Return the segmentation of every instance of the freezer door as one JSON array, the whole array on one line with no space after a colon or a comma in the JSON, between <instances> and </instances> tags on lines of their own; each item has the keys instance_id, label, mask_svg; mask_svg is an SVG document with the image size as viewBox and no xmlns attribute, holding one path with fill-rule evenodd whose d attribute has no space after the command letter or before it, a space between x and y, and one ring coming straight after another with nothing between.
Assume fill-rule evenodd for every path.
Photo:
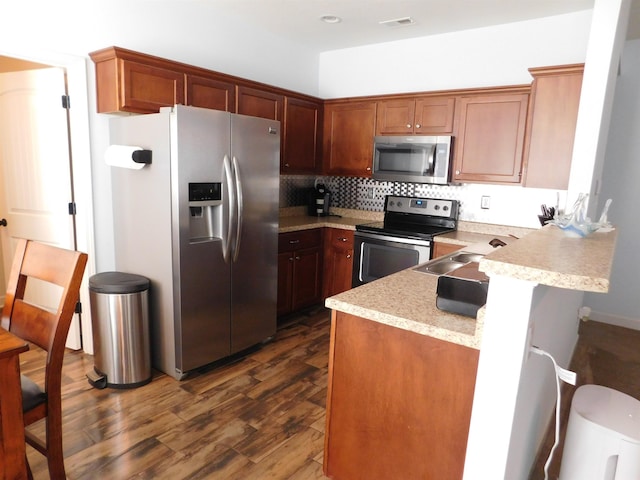
<instances>
[{"instance_id":1,"label":"freezer door","mask_svg":"<svg viewBox=\"0 0 640 480\"><path fill-rule=\"evenodd\" d=\"M231 351L236 352L261 342L276 333L278 215L279 199L280 122L241 115L231 115L231 151L234 176L237 186L239 228L233 246L232 289Z\"/></svg>"},{"instance_id":2,"label":"freezer door","mask_svg":"<svg viewBox=\"0 0 640 480\"><path fill-rule=\"evenodd\" d=\"M174 281L180 286L175 289L176 300L175 305L177 368L185 372L228 356L230 352L230 330L231 264L223 259L223 248L228 234L229 206L226 200L229 193L223 166L223 158L229 154L230 142L230 115L225 112L189 107L176 106L174 110L172 136L172 174L171 181L173 208ZM210 184L221 185L221 202L189 202L189 184L198 184ZM193 227L203 220L211 222L207 228Z\"/></svg>"}]
</instances>

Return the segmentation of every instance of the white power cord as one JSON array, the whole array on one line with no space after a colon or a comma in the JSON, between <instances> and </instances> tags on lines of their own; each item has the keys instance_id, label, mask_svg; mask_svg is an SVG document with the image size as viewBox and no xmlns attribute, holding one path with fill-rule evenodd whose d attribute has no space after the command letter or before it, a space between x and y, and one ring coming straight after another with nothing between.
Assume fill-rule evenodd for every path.
<instances>
[{"instance_id":1,"label":"white power cord","mask_svg":"<svg viewBox=\"0 0 640 480\"><path fill-rule=\"evenodd\" d=\"M555 418L555 440L544 467L545 480L548 480L548 469L551 463L555 449L557 448L559 442L560 432L560 420L561 398L560 380L575 386L576 380L576 373L559 367L552 355L536 346L531 345L530 351L538 355L548 357L553 363L555 372L557 396Z\"/></svg>"}]
</instances>

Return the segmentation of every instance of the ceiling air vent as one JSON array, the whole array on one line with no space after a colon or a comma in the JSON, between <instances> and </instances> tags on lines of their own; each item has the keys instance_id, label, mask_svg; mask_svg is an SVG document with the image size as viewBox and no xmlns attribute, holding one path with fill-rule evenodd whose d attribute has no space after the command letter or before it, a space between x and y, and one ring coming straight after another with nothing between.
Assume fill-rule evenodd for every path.
<instances>
[{"instance_id":1,"label":"ceiling air vent","mask_svg":"<svg viewBox=\"0 0 640 480\"><path fill-rule=\"evenodd\" d=\"M415 21L410 17L404 17L400 18L382 21L379 22L380 25L384 25L390 27L394 27L407 26L415 24Z\"/></svg>"}]
</instances>

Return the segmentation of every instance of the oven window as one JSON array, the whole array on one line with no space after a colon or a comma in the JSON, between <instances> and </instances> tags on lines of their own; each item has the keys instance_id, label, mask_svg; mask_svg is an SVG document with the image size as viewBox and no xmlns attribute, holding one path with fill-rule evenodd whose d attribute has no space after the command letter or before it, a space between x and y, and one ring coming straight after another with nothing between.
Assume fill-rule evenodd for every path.
<instances>
[{"instance_id":1,"label":"oven window","mask_svg":"<svg viewBox=\"0 0 640 480\"><path fill-rule=\"evenodd\" d=\"M368 243L364 243L362 254L362 280L366 283L402 270L419 264L420 254L418 250Z\"/></svg>"}]
</instances>

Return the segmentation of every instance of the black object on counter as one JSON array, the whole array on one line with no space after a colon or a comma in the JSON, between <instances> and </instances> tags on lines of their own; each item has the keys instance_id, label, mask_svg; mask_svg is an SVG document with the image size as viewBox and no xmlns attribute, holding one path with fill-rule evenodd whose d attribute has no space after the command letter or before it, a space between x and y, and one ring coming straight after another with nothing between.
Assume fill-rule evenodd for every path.
<instances>
[{"instance_id":1,"label":"black object on counter","mask_svg":"<svg viewBox=\"0 0 640 480\"><path fill-rule=\"evenodd\" d=\"M488 291L489 279L486 275L478 270L478 262L471 262L447 274L438 276L436 305L438 309L445 311L475 318L480 307L485 305Z\"/></svg>"}]
</instances>

